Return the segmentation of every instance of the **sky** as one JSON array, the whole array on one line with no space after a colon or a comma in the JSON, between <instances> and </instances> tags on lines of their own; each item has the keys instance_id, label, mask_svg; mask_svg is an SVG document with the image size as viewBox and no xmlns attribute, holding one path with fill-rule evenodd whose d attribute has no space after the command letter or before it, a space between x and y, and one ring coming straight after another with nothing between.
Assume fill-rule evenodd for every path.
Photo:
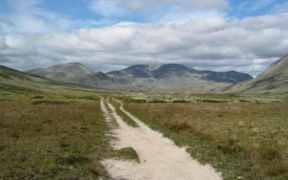
<instances>
[{"instance_id":1,"label":"sky","mask_svg":"<svg viewBox=\"0 0 288 180\"><path fill-rule=\"evenodd\" d=\"M83 63L96 71L108 71L121 69L131 65L140 64L155 64L176 63L183 64L196 69L222 71L234 70L247 73L256 76L260 73L271 63L288 53L288 0L282 0L152 0L0 0L0 64L21 70L26 70L38 67L44 67L62 63L77 62Z\"/></svg>"}]
</instances>

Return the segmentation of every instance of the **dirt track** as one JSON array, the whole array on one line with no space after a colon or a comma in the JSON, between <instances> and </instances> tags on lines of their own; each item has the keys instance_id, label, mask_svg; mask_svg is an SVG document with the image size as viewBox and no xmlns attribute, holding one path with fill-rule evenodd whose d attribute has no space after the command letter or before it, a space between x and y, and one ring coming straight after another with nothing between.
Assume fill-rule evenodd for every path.
<instances>
[{"instance_id":1,"label":"dirt track","mask_svg":"<svg viewBox=\"0 0 288 180\"><path fill-rule=\"evenodd\" d=\"M128 126L116 112L112 104L106 103L106 107L103 98L101 101L101 108L107 121L109 122L114 118L120 127L113 131L113 133L117 139L113 144L115 149L121 149L127 147L132 147L137 153L140 159L140 163L132 161L124 161L112 159L108 159L102 162L108 172L114 179L149 180L214 180L218 180L222 179L221 175L214 170L210 165L202 165L197 161L192 159L190 155L182 148L177 147L170 139L163 137L161 133L152 130L141 121L122 108L120 109L139 125L139 127L135 128ZM108 111L107 106L110 110Z\"/></svg>"}]
</instances>

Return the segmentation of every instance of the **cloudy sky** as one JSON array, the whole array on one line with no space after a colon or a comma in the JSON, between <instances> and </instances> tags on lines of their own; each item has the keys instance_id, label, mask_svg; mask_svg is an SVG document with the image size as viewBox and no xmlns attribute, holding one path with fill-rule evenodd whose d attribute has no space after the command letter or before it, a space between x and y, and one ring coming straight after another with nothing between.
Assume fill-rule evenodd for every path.
<instances>
[{"instance_id":1,"label":"cloudy sky","mask_svg":"<svg viewBox=\"0 0 288 180\"><path fill-rule=\"evenodd\" d=\"M254 76L258 74L272 62L288 53L288 0L142 0L0 0L0 64L21 70L25 70L37 67L43 67L61 63L73 62L77 61L89 66L97 71L106 71L118 69L137 64L151 64L180 63L198 69L205 69L221 71L234 70L250 73Z\"/></svg>"}]
</instances>

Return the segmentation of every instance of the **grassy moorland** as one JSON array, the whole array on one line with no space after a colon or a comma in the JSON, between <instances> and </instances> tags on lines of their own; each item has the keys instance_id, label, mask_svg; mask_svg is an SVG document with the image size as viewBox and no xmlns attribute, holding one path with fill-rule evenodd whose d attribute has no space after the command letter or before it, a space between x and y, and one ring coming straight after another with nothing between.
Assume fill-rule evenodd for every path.
<instances>
[{"instance_id":1,"label":"grassy moorland","mask_svg":"<svg viewBox=\"0 0 288 180\"><path fill-rule=\"evenodd\" d=\"M107 173L101 165L100 161L107 158L115 158L134 159L135 155L134 151L126 148L115 152L109 145L110 137L106 135L109 134L111 127L106 123L101 111L99 103L99 94L95 92L83 91L72 89L54 91L50 91L48 86L45 93L40 90L29 89L12 86L2 85L0 89L0 179L96 179L101 177L101 179L110 179Z\"/></svg>"},{"instance_id":2,"label":"grassy moorland","mask_svg":"<svg viewBox=\"0 0 288 180\"><path fill-rule=\"evenodd\" d=\"M145 97L138 97L132 96L126 99L125 108L141 119L152 128L162 132L166 136L174 140L178 145L187 147L187 151L195 158L204 163L209 163L222 172L225 179L288 179L288 104L286 95L277 96L267 95L260 96L252 95L246 95L242 96L234 95L192 95L185 99L182 97L177 99L176 95L155 96Z\"/></svg>"},{"instance_id":3,"label":"grassy moorland","mask_svg":"<svg viewBox=\"0 0 288 180\"><path fill-rule=\"evenodd\" d=\"M147 94L132 94L123 95L99 93L85 89L75 89L61 86L52 88L44 86L38 89L13 85L0 85L0 179L95 179L100 178L109 180L109 176L101 164L101 160L108 158L120 158L137 160L137 153L131 148L125 148L115 152L109 145L109 134L115 123L107 124L100 109L99 100L99 95L112 99L112 96L124 100L126 108L154 129L158 130L181 146L186 146L188 151L193 157L202 162L211 164L220 171L226 179L288 179L288 95L282 95L200 95L178 94L173 95ZM117 111L128 124L135 127L134 123L121 111L119 103L110 100L115 106Z\"/></svg>"}]
</instances>

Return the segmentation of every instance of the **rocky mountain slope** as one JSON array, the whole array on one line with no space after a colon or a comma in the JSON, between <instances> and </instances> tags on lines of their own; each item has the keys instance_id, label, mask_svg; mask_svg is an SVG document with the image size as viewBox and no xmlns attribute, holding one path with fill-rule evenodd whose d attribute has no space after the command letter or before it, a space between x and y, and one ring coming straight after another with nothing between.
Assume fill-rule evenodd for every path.
<instances>
[{"instance_id":1,"label":"rocky mountain slope","mask_svg":"<svg viewBox=\"0 0 288 180\"><path fill-rule=\"evenodd\" d=\"M288 55L271 64L264 72L254 79L241 83L235 85L229 88L228 87L228 91L235 92L278 92L276 93L288 92Z\"/></svg>"},{"instance_id":2,"label":"rocky mountain slope","mask_svg":"<svg viewBox=\"0 0 288 180\"><path fill-rule=\"evenodd\" d=\"M47 78L56 81L60 82L71 83L89 86L93 87L97 87L101 85L102 84L109 84L113 82L113 79L109 78L105 73L100 72L96 73L85 66L77 62L73 62L75 63L70 63L51 66L52 67L34 69L27 71L27 73Z\"/></svg>"},{"instance_id":3,"label":"rocky mountain slope","mask_svg":"<svg viewBox=\"0 0 288 180\"><path fill-rule=\"evenodd\" d=\"M204 80L210 81L218 83L236 83L248 80L253 78L248 74L246 74L234 71L223 72L205 71L198 71L179 64L166 64L158 66L148 65L135 65L123 70L110 72L107 74L115 78L123 78L121 79L130 78L147 78L162 79L174 77L179 76L184 77L182 76L199 75Z\"/></svg>"},{"instance_id":4,"label":"rocky mountain slope","mask_svg":"<svg viewBox=\"0 0 288 180\"><path fill-rule=\"evenodd\" d=\"M225 72L202 71L198 71L179 64L151 65L135 65L122 70L105 73L100 72L96 73L90 70L83 65L78 63L70 63L39 69L35 69L26 72L61 82L66 82L108 89L126 90L133 91L174 92L185 91L201 93L215 91L235 83L253 78L250 75L233 71Z\"/></svg>"},{"instance_id":5,"label":"rocky mountain slope","mask_svg":"<svg viewBox=\"0 0 288 180\"><path fill-rule=\"evenodd\" d=\"M50 85L54 83L50 80L39 77L32 75L13 69L3 66L0 65L0 91L4 90L5 91L9 91L22 93L27 92L34 92L38 91L35 89L39 89L47 87L47 85Z\"/></svg>"},{"instance_id":6,"label":"rocky mountain slope","mask_svg":"<svg viewBox=\"0 0 288 180\"><path fill-rule=\"evenodd\" d=\"M89 90L93 89L86 86L82 86L78 84L65 83L61 82L54 81L46 78L20 71L7 67L0 65L0 91L10 92L14 93L15 92L22 94L28 93L49 92L56 92L56 93L68 91L72 89L75 90ZM103 91L103 89L96 89L99 90Z\"/></svg>"},{"instance_id":7,"label":"rocky mountain slope","mask_svg":"<svg viewBox=\"0 0 288 180\"><path fill-rule=\"evenodd\" d=\"M50 79L60 81L68 82L73 81L78 78L85 77L94 73L94 72L83 65L79 63L67 63L69 64L64 64L52 66L47 68L40 68L27 71L27 73L28 73L36 75Z\"/></svg>"},{"instance_id":8,"label":"rocky mountain slope","mask_svg":"<svg viewBox=\"0 0 288 180\"><path fill-rule=\"evenodd\" d=\"M49 80L48 79L44 79L40 77L23 72L13 69L0 65L0 82L2 83L12 81L17 81L21 82L26 81L43 82L49 82Z\"/></svg>"}]
</instances>

